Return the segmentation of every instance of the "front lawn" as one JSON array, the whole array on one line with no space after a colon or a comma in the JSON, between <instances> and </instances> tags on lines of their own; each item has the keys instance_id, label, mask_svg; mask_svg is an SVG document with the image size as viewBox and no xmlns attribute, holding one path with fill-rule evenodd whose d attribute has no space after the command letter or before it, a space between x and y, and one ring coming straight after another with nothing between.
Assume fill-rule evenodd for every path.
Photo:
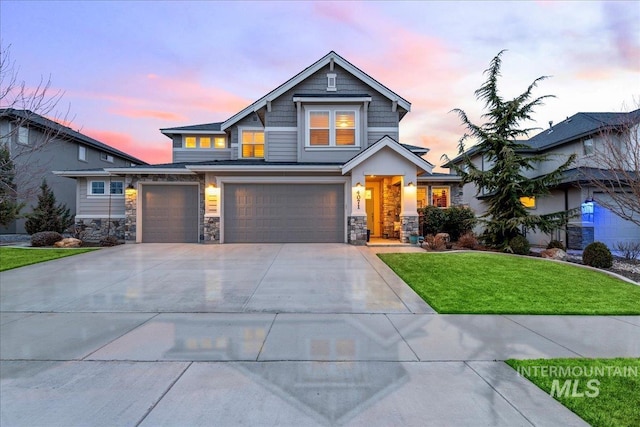
<instances>
[{"instance_id":1,"label":"front lawn","mask_svg":"<svg viewBox=\"0 0 640 427\"><path fill-rule=\"evenodd\" d=\"M556 359L524 360L507 360L506 363L539 387L594 427L633 426L640 426L640 359L620 358L616 359Z\"/></svg>"},{"instance_id":2,"label":"front lawn","mask_svg":"<svg viewBox=\"0 0 640 427\"><path fill-rule=\"evenodd\" d=\"M94 250L95 249L47 249L0 247L0 271L3 271L55 259L74 255Z\"/></svg>"},{"instance_id":3,"label":"front lawn","mask_svg":"<svg viewBox=\"0 0 640 427\"><path fill-rule=\"evenodd\" d=\"M439 313L464 314L559 314L622 315L640 314L640 287L615 278L603 273L568 264L552 262L528 257L519 257L483 252L465 252L461 253L428 253L378 254L380 258L389 266L430 305Z\"/></svg>"}]
</instances>

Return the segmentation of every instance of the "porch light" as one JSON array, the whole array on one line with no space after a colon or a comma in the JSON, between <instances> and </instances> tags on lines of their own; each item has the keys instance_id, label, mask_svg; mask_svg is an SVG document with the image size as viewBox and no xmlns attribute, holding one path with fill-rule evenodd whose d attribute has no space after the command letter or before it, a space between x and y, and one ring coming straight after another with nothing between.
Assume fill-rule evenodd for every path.
<instances>
[{"instance_id":1,"label":"porch light","mask_svg":"<svg viewBox=\"0 0 640 427\"><path fill-rule=\"evenodd\" d=\"M209 196L213 196L217 194L217 189L215 185L215 184L212 183L208 185L206 189L206 194Z\"/></svg>"},{"instance_id":2,"label":"porch light","mask_svg":"<svg viewBox=\"0 0 640 427\"><path fill-rule=\"evenodd\" d=\"M408 183L408 187L414 187L415 185L412 181Z\"/></svg>"},{"instance_id":3,"label":"porch light","mask_svg":"<svg viewBox=\"0 0 640 427\"><path fill-rule=\"evenodd\" d=\"M132 195L136 193L136 189L131 183L126 187L125 192L125 194L128 195Z\"/></svg>"}]
</instances>

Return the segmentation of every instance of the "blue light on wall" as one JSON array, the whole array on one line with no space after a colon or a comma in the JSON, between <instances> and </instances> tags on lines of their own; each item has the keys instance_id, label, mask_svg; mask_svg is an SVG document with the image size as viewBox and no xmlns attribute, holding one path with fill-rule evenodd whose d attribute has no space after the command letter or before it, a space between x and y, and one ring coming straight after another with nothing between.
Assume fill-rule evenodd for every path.
<instances>
[{"instance_id":1,"label":"blue light on wall","mask_svg":"<svg viewBox=\"0 0 640 427\"><path fill-rule=\"evenodd\" d=\"M594 202L592 198L587 198L581 205L582 221L585 222L593 222L594 218Z\"/></svg>"}]
</instances>

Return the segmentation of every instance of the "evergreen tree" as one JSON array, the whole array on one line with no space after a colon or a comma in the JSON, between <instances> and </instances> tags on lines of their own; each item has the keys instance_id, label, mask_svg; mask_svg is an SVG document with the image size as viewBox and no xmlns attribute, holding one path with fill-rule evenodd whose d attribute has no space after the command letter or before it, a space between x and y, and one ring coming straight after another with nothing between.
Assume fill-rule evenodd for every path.
<instances>
[{"instance_id":1,"label":"evergreen tree","mask_svg":"<svg viewBox=\"0 0 640 427\"><path fill-rule=\"evenodd\" d=\"M500 76L501 58L503 50L491 61L489 68L485 72L487 80L475 93L476 98L484 103L486 123L479 125L473 124L462 109L455 109L468 131L459 142L459 153L465 153L465 142L470 139L477 141L477 153L484 156L485 163L491 166L486 170L481 170L473 164L470 157L465 154L461 165L452 165L455 171L462 176L463 183L475 183L478 195L483 194L488 207L487 212L480 219L485 228L483 238L489 245L505 249L513 237L537 230L548 233L566 223L569 213L564 211L543 215L534 215L521 204L521 197L540 197L549 194L549 187L557 183L563 171L567 170L574 161L575 155L571 156L553 172L533 179L526 177L525 173L535 169L537 165L548 160L548 155L536 155L522 152L528 149L528 145L518 142L518 138L525 138L533 128L522 128L521 123L531 120L534 108L542 104L550 95L533 98L532 91L545 77L536 78L529 86L525 92L511 100L504 100L498 91L498 80Z\"/></svg>"},{"instance_id":2,"label":"evergreen tree","mask_svg":"<svg viewBox=\"0 0 640 427\"><path fill-rule=\"evenodd\" d=\"M0 226L6 226L18 217L21 209L24 207L24 203L18 203L16 199L16 186L14 182L15 170L14 164L10 157L9 148L5 145L0 143Z\"/></svg>"},{"instance_id":3,"label":"evergreen tree","mask_svg":"<svg viewBox=\"0 0 640 427\"><path fill-rule=\"evenodd\" d=\"M74 221L69 209L62 203L57 205L54 193L47 184L44 179L40 187L41 193L38 197L38 203L32 213L26 215L27 219L25 226L26 231L30 234L45 231L54 231L62 234L68 227L72 225Z\"/></svg>"}]
</instances>

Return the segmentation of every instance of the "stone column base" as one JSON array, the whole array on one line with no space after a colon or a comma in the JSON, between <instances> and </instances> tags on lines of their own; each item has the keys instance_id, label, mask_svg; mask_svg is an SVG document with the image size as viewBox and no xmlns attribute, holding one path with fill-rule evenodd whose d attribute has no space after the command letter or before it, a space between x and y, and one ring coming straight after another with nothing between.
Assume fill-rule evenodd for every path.
<instances>
[{"instance_id":1,"label":"stone column base","mask_svg":"<svg viewBox=\"0 0 640 427\"><path fill-rule=\"evenodd\" d=\"M358 246L366 245L367 231L367 216L349 216L348 219L348 225L347 229L348 237L348 243L354 245L360 245Z\"/></svg>"},{"instance_id":2,"label":"stone column base","mask_svg":"<svg viewBox=\"0 0 640 427\"><path fill-rule=\"evenodd\" d=\"M209 217L204 219L204 233L201 239L201 242L207 244L220 244L220 217Z\"/></svg>"},{"instance_id":3,"label":"stone column base","mask_svg":"<svg viewBox=\"0 0 640 427\"><path fill-rule=\"evenodd\" d=\"M419 216L400 216L400 221L401 225L400 232L400 241L405 243L409 243L409 236L413 233L419 233Z\"/></svg>"},{"instance_id":4,"label":"stone column base","mask_svg":"<svg viewBox=\"0 0 640 427\"><path fill-rule=\"evenodd\" d=\"M587 245L594 242L594 225L570 224L567 229L568 233L567 249L581 250L585 249Z\"/></svg>"}]
</instances>

